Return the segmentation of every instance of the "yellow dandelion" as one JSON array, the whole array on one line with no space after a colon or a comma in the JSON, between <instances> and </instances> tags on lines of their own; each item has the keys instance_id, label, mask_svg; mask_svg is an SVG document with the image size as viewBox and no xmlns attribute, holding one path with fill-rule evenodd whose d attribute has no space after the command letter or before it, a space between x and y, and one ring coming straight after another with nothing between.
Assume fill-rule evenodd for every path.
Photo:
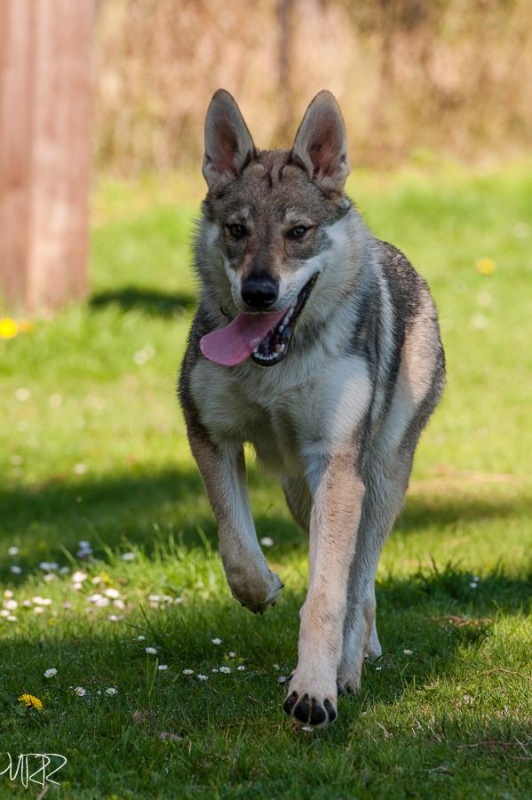
<instances>
[{"instance_id":1,"label":"yellow dandelion","mask_svg":"<svg viewBox=\"0 0 532 800\"><path fill-rule=\"evenodd\" d=\"M0 318L0 339L10 339L15 337L19 332L19 327L18 323L14 320L10 318Z\"/></svg>"},{"instance_id":2,"label":"yellow dandelion","mask_svg":"<svg viewBox=\"0 0 532 800\"><path fill-rule=\"evenodd\" d=\"M486 276L492 275L495 271L496 267L494 260L490 258L482 258L476 261L476 268L479 273Z\"/></svg>"},{"instance_id":3,"label":"yellow dandelion","mask_svg":"<svg viewBox=\"0 0 532 800\"><path fill-rule=\"evenodd\" d=\"M26 709L29 710L34 709L40 712L43 710L43 704L41 700L35 696L27 693L23 693L18 699L19 701L24 703Z\"/></svg>"}]
</instances>

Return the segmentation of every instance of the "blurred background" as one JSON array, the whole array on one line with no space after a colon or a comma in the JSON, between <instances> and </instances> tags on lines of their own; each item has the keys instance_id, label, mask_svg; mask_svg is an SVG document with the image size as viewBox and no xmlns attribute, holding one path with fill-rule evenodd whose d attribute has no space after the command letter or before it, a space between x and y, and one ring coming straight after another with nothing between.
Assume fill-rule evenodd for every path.
<instances>
[{"instance_id":1,"label":"blurred background","mask_svg":"<svg viewBox=\"0 0 532 800\"><path fill-rule=\"evenodd\" d=\"M410 158L423 163L441 155L477 164L521 155L532 143L532 3L528 0L266 0L222 2L218 0L100 0L97 13L95 60L95 156L97 169L128 177L147 171L197 168L202 154L203 119L210 96L220 86L232 91L241 106L259 147L289 146L304 109L316 92L327 87L337 96L347 122L353 165L392 166Z\"/></svg>"},{"instance_id":2,"label":"blurred background","mask_svg":"<svg viewBox=\"0 0 532 800\"><path fill-rule=\"evenodd\" d=\"M204 187L200 172L205 112L213 92L222 86L236 97L259 148L289 147L308 103L324 87L334 92L345 115L352 167L382 173L403 165L422 167L461 165L476 170L529 159L532 139L532 0L254 0L76 0L0 0L0 313L62 308L67 301L88 295L89 196L92 182L93 224L106 216L101 211L102 185L110 180L130 182L150 176L160 191L168 176L173 181L172 202L198 202ZM131 214L137 193L130 191L126 201Z\"/></svg>"}]
</instances>

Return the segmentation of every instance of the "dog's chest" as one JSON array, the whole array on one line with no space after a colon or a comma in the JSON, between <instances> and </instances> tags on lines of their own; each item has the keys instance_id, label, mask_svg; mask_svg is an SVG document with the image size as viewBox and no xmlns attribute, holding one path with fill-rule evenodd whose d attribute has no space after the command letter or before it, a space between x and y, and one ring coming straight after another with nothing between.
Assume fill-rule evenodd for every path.
<instances>
[{"instance_id":1,"label":"dog's chest","mask_svg":"<svg viewBox=\"0 0 532 800\"><path fill-rule=\"evenodd\" d=\"M270 469L284 474L298 468L297 462L300 442L307 437L308 432L300 422L308 416L308 407L302 387L291 387L289 391L282 391L278 386L272 387L260 370L256 380L237 379L230 371L213 367L209 364L201 364L192 374L192 391L203 423L214 441L220 444L227 442L250 442L254 447L260 460Z\"/></svg>"},{"instance_id":2,"label":"dog's chest","mask_svg":"<svg viewBox=\"0 0 532 800\"><path fill-rule=\"evenodd\" d=\"M248 375L237 375L231 370L224 369L203 361L198 364L192 374L192 391L202 422L215 442L252 442L263 465L278 473L288 474L303 471L312 451L328 452L348 442L362 419L371 394L367 370L364 363L356 357L346 357L333 363L325 370L293 382L278 380L282 373L278 368L254 370Z\"/></svg>"}]
</instances>

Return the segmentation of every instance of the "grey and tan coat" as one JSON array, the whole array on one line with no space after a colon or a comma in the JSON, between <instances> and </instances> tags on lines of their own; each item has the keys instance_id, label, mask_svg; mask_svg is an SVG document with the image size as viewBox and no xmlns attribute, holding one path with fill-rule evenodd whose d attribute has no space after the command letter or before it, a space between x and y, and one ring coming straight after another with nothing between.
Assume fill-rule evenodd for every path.
<instances>
[{"instance_id":1,"label":"grey and tan coat","mask_svg":"<svg viewBox=\"0 0 532 800\"><path fill-rule=\"evenodd\" d=\"M434 304L425 283L398 249L373 237L343 190L349 172L344 124L337 103L329 92L321 92L309 106L290 151L257 151L236 102L222 89L213 96L206 118L204 172L208 186L195 243L195 265L202 288L179 383L189 440L219 527L220 552L232 594L252 612L261 612L277 600L282 587L279 577L271 572L258 543L247 493L243 445L251 441L260 462L278 477L294 520L309 533L309 588L301 613L297 663L283 708L297 721L317 726L335 720L338 688L354 692L359 688L364 657L382 653L376 629L375 575L381 548L402 506L418 438L441 395L444 383L444 358ZM263 330L274 321L261 342L254 342L247 326Z\"/></svg>"}]
</instances>

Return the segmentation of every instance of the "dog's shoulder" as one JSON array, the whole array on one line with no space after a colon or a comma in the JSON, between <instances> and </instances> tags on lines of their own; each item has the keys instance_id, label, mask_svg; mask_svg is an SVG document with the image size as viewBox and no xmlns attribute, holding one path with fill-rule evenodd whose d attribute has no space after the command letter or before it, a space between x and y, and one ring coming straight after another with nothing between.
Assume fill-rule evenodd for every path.
<instances>
[{"instance_id":1,"label":"dog's shoulder","mask_svg":"<svg viewBox=\"0 0 532 800\"><path fill-rule=\"evenodd\" d=\"M402 251L395 246L385 241L376 240L376 249L383 275L387 285L391 299L399 314L404 317L410 317L416 310L422 295L428 291L427 284Z\"/></svg>"},{"instance_id":2,"label":"dog's shoulder","mask_svg":"<svg viewBox=\"0 0 532 800\"><path fill-rule=\"evenodd\" d=\"M437 312L427 282L415 268L401 250L388 242L377 240L376 247L379 259L381 275L385 285L386 294L391 307L395 339L401 342L406 332L417 318L424 317L427 325L437 326Z\"/></svg>"}]
</instances>

